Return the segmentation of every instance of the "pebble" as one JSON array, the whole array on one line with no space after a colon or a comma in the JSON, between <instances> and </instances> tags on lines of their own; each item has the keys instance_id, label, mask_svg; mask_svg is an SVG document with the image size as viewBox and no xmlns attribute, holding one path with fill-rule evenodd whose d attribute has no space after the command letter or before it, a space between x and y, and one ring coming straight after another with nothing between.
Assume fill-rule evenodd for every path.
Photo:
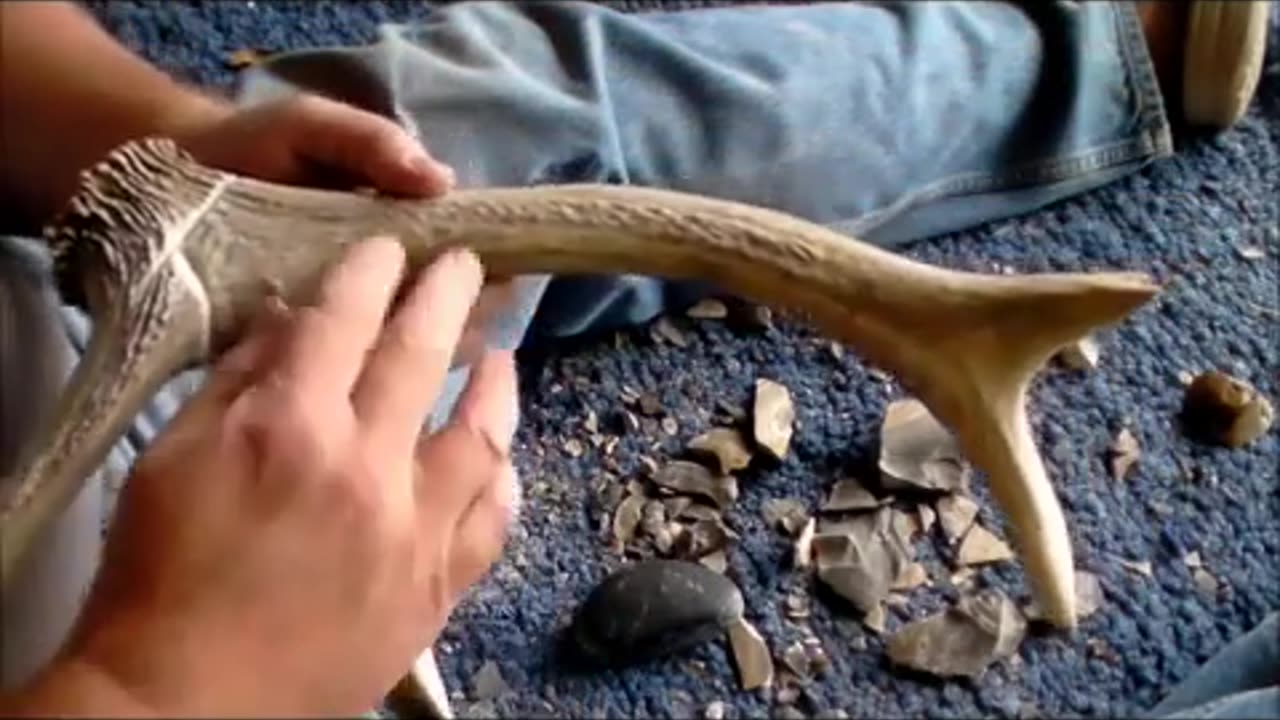
<instances>
[{"instance_id":1,"label":"pebble","mask_svg":"<svg viewBox=\"0 0 1280 720\"><path fill-rule=\"evenodd\" d=\"M680 560L652 559L630 564L614 572L593 590L575 615L570 631L573 647L583 659L614 667L630 665L681 652L721 636L728 625L743 615L744 600L737 586L725 576L699 563Z\"/></svg>"}]
</instances>

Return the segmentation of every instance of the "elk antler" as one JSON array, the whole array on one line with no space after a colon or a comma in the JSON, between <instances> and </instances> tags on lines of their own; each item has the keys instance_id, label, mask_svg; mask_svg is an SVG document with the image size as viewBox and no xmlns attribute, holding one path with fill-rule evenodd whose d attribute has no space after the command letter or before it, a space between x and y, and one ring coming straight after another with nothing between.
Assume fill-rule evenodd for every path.
<instances>
[{"instance_id":1,"label":"elk antler","mask_svg":"<svg viewBox=\"0 0 1280 720\"><path fill-rule=\"evenodd\" d=\"M1145 275L1127 273L1052 273L1010 276L958 272L923 264L784 213L672 191L631 187L579 185L457 190L438 200L411 200L284 186L227 174L200 165L167 140L149 139L122 146L84 174L79 192L48 234L67 299L84 304L95 319L94 338L54 418L0 498L0 578L9 578L38 531L67 504L152 392L179 370L211 358L233 342L268 291L302 302L345 244L377 233L397 236L415 268L452 246L467 246L479 254L488 272L506 276L535 273L629 273L707 280L758 302L801 310L828 336L849 343L863 358L892 373L954 432L969 460L984 472L1007 519L1037 602L1058 627L1074 628L1073 558L1066 524L1031 434L1025 411L1027 389L1035 373L1058 349L1106 324L1118 322L1159 290Z\"/></svg>"}]
</instances>

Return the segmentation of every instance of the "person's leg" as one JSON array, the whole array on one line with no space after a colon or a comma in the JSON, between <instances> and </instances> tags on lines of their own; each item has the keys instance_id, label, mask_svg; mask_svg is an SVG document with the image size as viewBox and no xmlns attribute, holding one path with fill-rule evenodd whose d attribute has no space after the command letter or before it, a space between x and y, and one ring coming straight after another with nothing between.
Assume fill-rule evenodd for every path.
<instances>
[{"instance_id":1,"label":"person's leg","mask_svg":"<svg viewBox=\"0 0 1280 720\"><path fill-rule=\"evenodd\" d=\"M1173 689L1170 694L1147 714L1152 718L1252 718L1260 720L1280 718L1280 611L1270 613L1257 627L1230 643Z\"/></svg>"},{"instance_id":2,"label":"person's leg","mask_svg":"<svg viewBox=\"0 0 1280 720\"><path fill-rule=\"evenodd\" d=\"M118 462L91 477L69 505L42 534L30 556L0 588L0 689L11 689L24 683L56 653L75 619L96 568L101 542L104 476L122 470ZM47 255L36 242L14 237L0 237L0 342L5 343L0 349L0 495L6 496L16 488L5 485L33 433L52 411L59 390L74 365L74 353L62 330Z\"/></svg>"},{"instance_id":3,"label":"person's leg","mask_svg":"<svg viewBox=\"0 0 1280 720\"><path fill-rule=\"evenodd\" d=\"M632 15L591 3L460 3L446 7L421 24L387 26L380 41L368 47L325 49L282 55L249 72L241 89L246 102L262 102L306 89L384 112L414 129L433 154L457 168L461 187L589 181L660 186L783 209L886 247L1026 212L1115 180L1172 151L1169 127L1137 15L1124 3L851 3L731 7ZM506 345L641 322L709 290L705 285L633 276L531 278L506 330Z\"/></svg>"}]
</instances>

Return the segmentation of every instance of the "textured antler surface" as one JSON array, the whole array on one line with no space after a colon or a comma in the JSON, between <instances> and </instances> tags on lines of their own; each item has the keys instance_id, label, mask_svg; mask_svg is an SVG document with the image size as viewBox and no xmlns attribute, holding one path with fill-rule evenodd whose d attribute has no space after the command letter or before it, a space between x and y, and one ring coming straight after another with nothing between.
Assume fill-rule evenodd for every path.
<instances>
[{"instance_id":1,"label":"textured antler surface","mask_svg":"<svg viewBox=\"0 0 1280 720\"><path fill-rule=\"evenodd\" d=\"M208 359L232 342L268 292L301 302L346 244L377 233L400 237L415 268L452 246L467 246L479 254L489 272L506 276L536 273L631 273L706 280L758 302L802 311L828 336L849 343L862 357L894 375L955 433L969 459L984 472L1009 522L1037 601L1054 623L1070 629L1075 623L1072 556L1066 524L1031 434L1025 412L1026 392L1035 373L1061 347L1124 317L1158 291L1145 276L1129 273L1051 273L1012 277L961 272L925 265L786 214L752 206L665 190L593 185L458 190L435 200L394 199L270 184L201 167L166 140L149 139L121 147L83 177L79 193L49 233L66 297L86 305L96 321L94 342L74 377L56 416L0 499L4 576L11 570L39 530L72 496L154 389L182 368Z\"/></svg>"}]
</instances>

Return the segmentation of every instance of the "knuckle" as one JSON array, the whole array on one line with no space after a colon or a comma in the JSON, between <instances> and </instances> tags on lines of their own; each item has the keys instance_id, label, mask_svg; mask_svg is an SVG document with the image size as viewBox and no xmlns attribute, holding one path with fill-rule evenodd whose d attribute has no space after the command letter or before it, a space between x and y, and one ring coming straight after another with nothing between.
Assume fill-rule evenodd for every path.
<instances>
[{"instance_id":1,"label":"knuckle","mask_svg":"<svg viewBox=\"0 0 1280 720\"><path fill-rule=\"evenodd\" d=\"M411 358L424 358L442 350L433 346L428 334L414 324L398 320L389 324L383 331L379 344L383 346L388 353L396 357Z\"/></svg>"},{"instance_id":2,"label":"knuckle","mask_svg":"<svg viewBox=\"0 0 1280 720\"><path fill-rule=\"evenodd\" d=\"M295 387L289 384L282 384L255 407L246 423L249 431L261 444L266 454L280 457L301 471L313 471L327 466L330 453L330 439L321 424L320 415L313 403L309 403Z\"/></svg>"}]
</instances>

